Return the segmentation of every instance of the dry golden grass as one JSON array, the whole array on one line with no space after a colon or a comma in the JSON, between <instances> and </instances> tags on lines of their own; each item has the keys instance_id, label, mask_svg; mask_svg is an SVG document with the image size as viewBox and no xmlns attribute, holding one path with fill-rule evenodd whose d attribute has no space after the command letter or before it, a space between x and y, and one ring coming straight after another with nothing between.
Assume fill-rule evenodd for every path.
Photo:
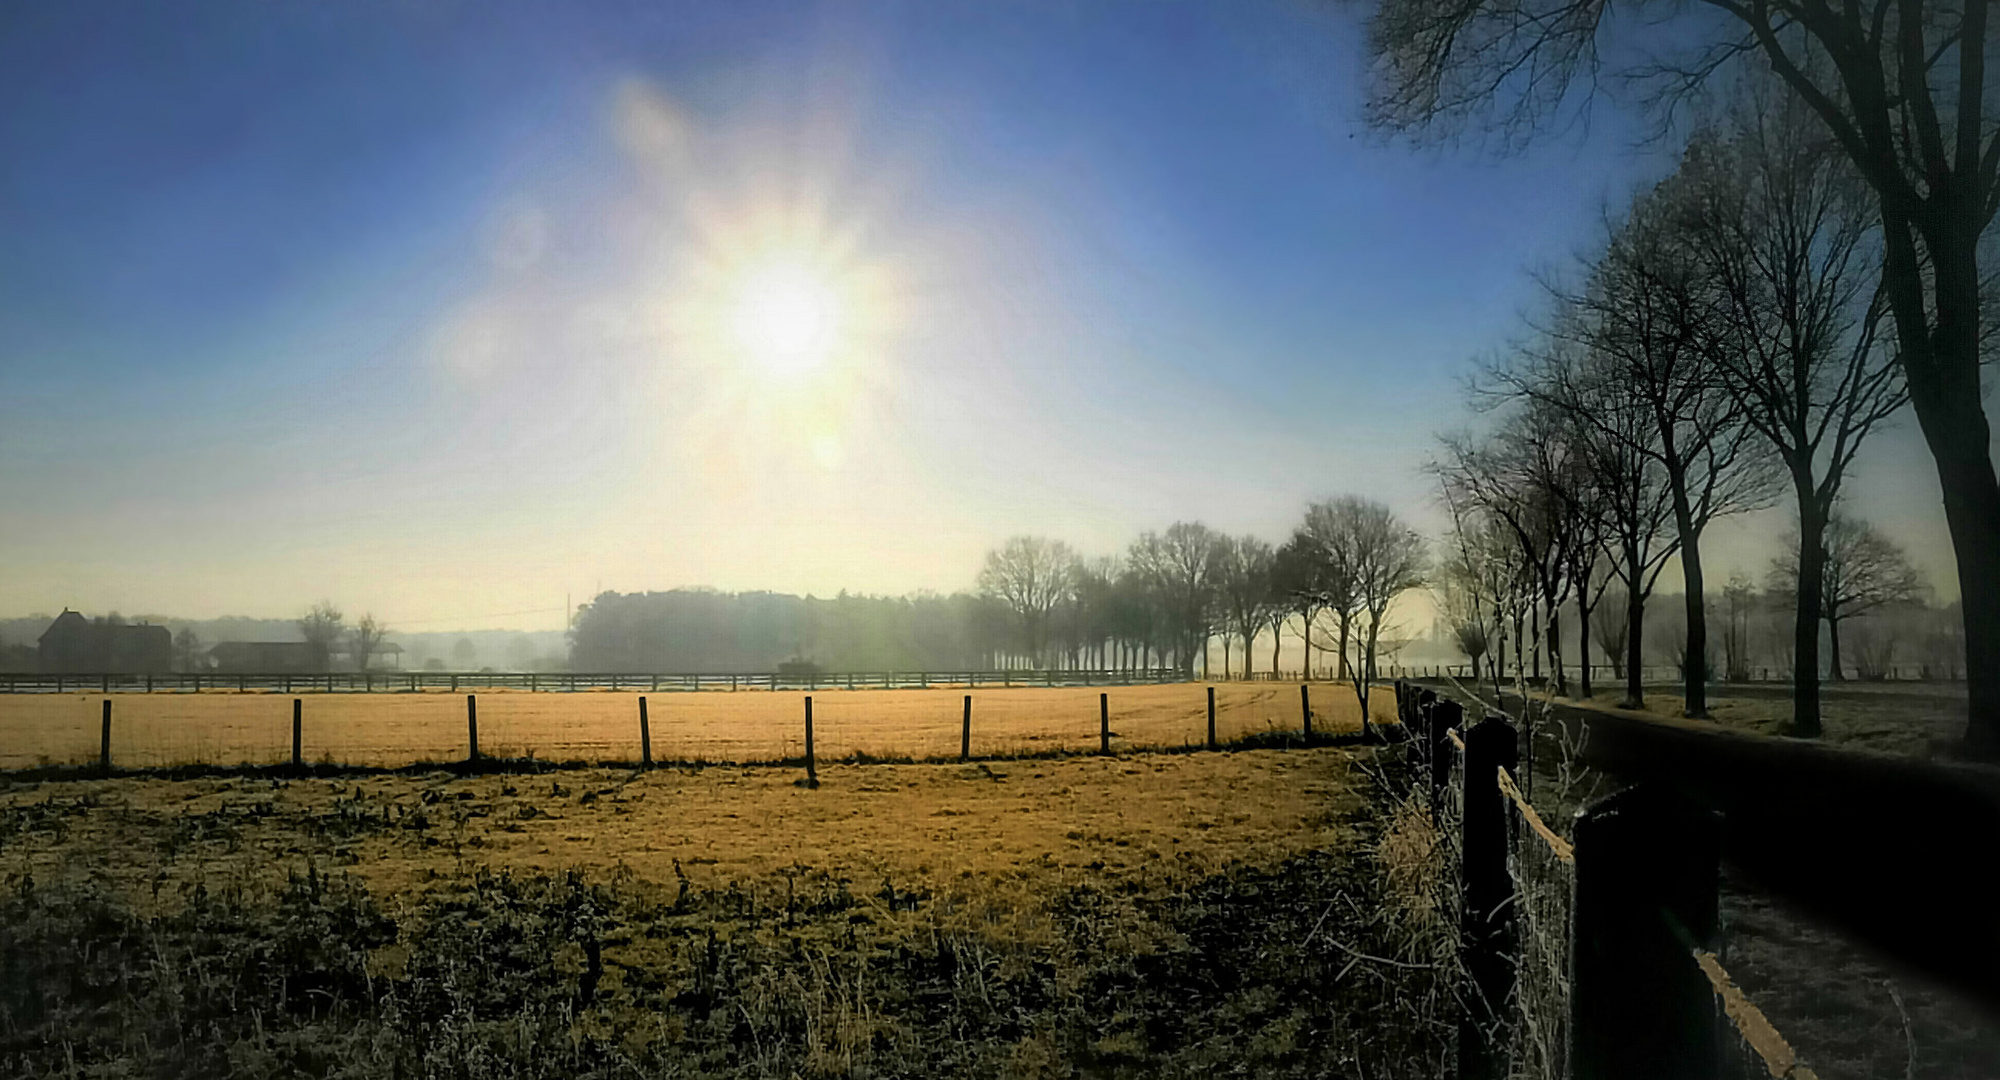
<instances>
[{"instance_id":1,"label":"dry golden grass","mask_svg":"<svg viewBox=\"0 0 2000 1080\"><path fill-rule=\"evenodd\" d=\"M115 779L15 785L0 790L0 815L31 814L44 803L62 811L59 831L23 830L0 846L0 880L25 872L46 883L74 875L107 876L143 893L159 880L196 875L211 881L285 874L310 858L358 874L378 898L405 894L478 867L532 874L578 869L595 880L626 875L671 888L682 872L699 888L742 882L773 889L792 868L810 867L872 892L885 882L938 897L987 925L1032 912L1063 886L1108 878L1151 887L1339 846L1351 838L1340 821L1360 808L1349 749L1321 748L1100 758L1088 757L948 765L827 765L817 791L799 786L797 771L756 765L653 770L582 769L532 775L376 775L351 780Z\"/></svg>"},{"instance_id":2,"label":"dry golden grass","mask_svg":"<svg viewBox=\"0 0 2000 1080\"><path fill-rule=\"evenodd\" d=\"M974 756L1098 747L1098 693L1109 693L1114 748L1197 745L1207 737L1204 683L1095 688L981 688L972 692ZM195 764L272 764L289 760L291 696L274 693L113 693L113 761L122 768ZM376 767L459 759L466 755L465 703L461 695L435 693L303 694L304 756L309 760ZM488 755L588 761L637 761L641 753L636 692L539 693L488 690L478 694L480 747ZM648 694L654 760L744 762L779 760L803 755L803 692L735 691ZM921 759L958 754L963 689L822 691L812 693L817 753L824 761L860 754ZM0 770L96 760L103 694L0 695ZM1264 732L1300 729L1298 684L1222 683L1217 685L1217 736L1224 741ZM1360 712L1351 688L1335 682L1311 685L1316 734L1357 732ZM1393 718L1393 695L1382 689L1371 703L1377 722Z\"/></svg>"}]
</instances>

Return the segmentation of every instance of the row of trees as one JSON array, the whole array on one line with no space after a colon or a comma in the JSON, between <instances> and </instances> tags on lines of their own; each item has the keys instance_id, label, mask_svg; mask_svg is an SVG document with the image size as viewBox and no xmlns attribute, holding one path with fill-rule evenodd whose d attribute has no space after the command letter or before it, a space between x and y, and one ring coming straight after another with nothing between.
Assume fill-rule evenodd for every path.
<instances>
[{"instance_id":1,"label":"row of trees","mask_svg":"<svg viewBox=\"0 0 2000 1080\"><path fill-rule=\"evenodd\" d=\"M1456 633L1473 645L1505 639L1518 654L1538 637L1557 647L1563 608L1576 611L1586 652L1592 614L1609 589L1622 599L1627 700L1642 703L1639 669L1646 604L1666 564L1678 558L1684 581L1686 714L1705 716L1710 650L1702 537L1717 518L1788 501L1798 524L1780 568L1794 605L1795 733L1819 734L1820 624L1838 621L1878 593L1906 597L1917 587L1901 553L1865 525L1838 511L1843 484L1863 440L1908 400L1882 275L1880 210L1848 159L1793 99L1752 84L1738 107L1694 138L1675 173L1636 198L1573 284L1548 282L1551 313L1528 339L1487 362L1473 384L1474 404L1495 418L1483 435L1449 437L1435 465L1453 521L1447 598ZM1550 659L1559 690L1567 690L1563 659L1557 650Z\"/></svg>"},{"instance_id":2,"label":"row of trees","mask_svg":"<svg viewBox=\"0 0 2000 1080\"><path fill-rule=\"evenodd\" d=\"M1229 536L1200 523L1184 522L1140 536L1119 556L1087 560L1063 542L1032 536L1015 537L988 554L978 579L980 595L1006 608L1013 648L1031 664L1121 668L1162 662L1193 674L1218 639L1223 649L1223 677L1253 675L1258 638L1270 633L1271 671L1277 671L1284 632L1291 626L1303 645L1306 670L1313 670L1313 650L1334 653L1340 677L1353 679L1364 696L1390 625L1389 609L1398 596L1427 582L1423 539L1380 503L1346 497L1313 504L1288 539L1278 546L1256 536Z\"/></svg>"},{"instance_id":3,"label":"row of trees","mask_svg":"<svg viewBox=\"0 0 2000 1080\"><path fill-rule=\"evenodd\" d=\"M1983 241L2000 205L2000 94L1990 82L1987 4L1954 0L1769 0L1666 6L1642 0L1383 0L1370 23L1373 121L1409 133L1451 133L1473 120L1511 138L1527 138L1604 73L1636 89L1663 132L1741 75L1750 99L1721 134L1697 137L1678 175L1636 204L1529 362L1502 380L1520 424L1562 432L1559 462L1608 482L1569 486L1591 497L1572 519L1603 530L1591 540L1638 608L1661 564L1677 551L1688 573L1690 645L1704 634L1699 536L1708 520L1772 497L1763 460L1791 481L1801 527L1796 643L1802 655L1817 648L1816 564L1853 444L1907 396L1936 464L1961 592L1968 693L1967 750L2000 758L2000 480L1993 463L1981 378L1991 330ZM1794 726L1802 734L1818 731L1817 682L1801 662ZM1475 507L1453 450L1441 462L1454 507ZM1580 598L1596 593L1592 564L1572 563L1570 589ZM1689 678L1690 711L1701 711L1701 680ZM1460 534L1483 528L1461 512Z\"/></svg>"},{"instance_id":4,"label":"row of trees","mask_svg":"<svg viewBox=\"0 0 2000 1080\"><path fill-rule=\"evenodd\" d=\"M807 597L765 592L729 593L703 589L601 594L577 609L569 631L574 670L761 672L806 663L830 671L1088 668L1126 671L1165 667L1206 674L1207 657L1218 640L1224 653L1223 675L1251 676L1258 639L1269 632L1271 669L1276 672L1284 633L1290 628L1303 643L1308 670L1315 652L1336 654L1339 672L1365 685L1391 632L1390 609L1397 596L1425 584L1425 544L1382 504L1344 497L1312 505L1287 542L1277 546L1254 536L1230 537L1200 523L1184 522L1140 536L1120 556L1088 559L1060 540L1015 536L986 555L975 594ZM309 641L329 641L339 613L318 607L299 626Z\"/></svg>"}]
</instances>

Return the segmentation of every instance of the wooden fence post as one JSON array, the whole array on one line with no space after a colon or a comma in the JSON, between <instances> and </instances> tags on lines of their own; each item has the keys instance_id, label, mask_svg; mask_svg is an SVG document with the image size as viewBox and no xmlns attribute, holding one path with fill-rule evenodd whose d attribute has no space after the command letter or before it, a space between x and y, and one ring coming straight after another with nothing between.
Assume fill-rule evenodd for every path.
<instances>
[{"instance_id":1,"label":"wooden fence post","mask_svg":"<svg viewBox=\"0 0 2000 1080\"><path fill-rule=\"evenodd\" d=\"M1304 741L1309 745L1312 738L1312 712L1310 706L1308 685L1302 683L1300 687L1303 730Z\"/></svg>"},{"instance_id":2,"label":"wooden fence post","mask_svg":"<svg viewBox=\"0 0 2000 1080\"><path fill-rule=\"evenodd\" d=\"M647 698L641 695L638 700L642 756L642 767L649 768L652 764L652 757L650 743L650 735Z\"/></svg>"},{"instance_id":3,"label":"wooden fence post","mask_svg":"<svg viewBox=\"0 0 2000 1080\"><path fill-rule=\"evenodd\" d=\"M1110 755L1110 735L1108 717L1108 692L1100 692L1100 753Z\"/></svg>"},{"instance_id":4,"label":"wooden fence post","mask_svg":"<svg viewBox=\"0 0 2000 1080\"><path fill-rule=\"evenodd\" d=\"M292 704L292 765L296 768L302 766L302 699L294 697Z\"/></svg>"},{"instance_id":5,"label":"wooden fence post","mask_svg":"<svg viewBox=\"0 0 2000 1080\"><path fill-rule=\"evenodd\" d=\"M1690 955L1690 946L1713 950L1718 924L1718 868L1721 840L1721 817L1692 804L1668 787L1643 783L1600 800L1579 812L1573 830L1576 860L1573 912L1571 1011L1571 1068L1575 1080L1712 1080L1721 1074L1713 989Z\"/></svg>"},{"instance_id":6,"label":"wooden fence post","mask_svg":"<svg viewBox=\"0 0 2000 1080\"><path fill-rule=\"evenodd\" d=\"M807 787L816 789L818 785L816 774L812 704L812 698L809 694L804 700L805 712L805 759L807 774Z\"/></svg>"},{"instance_id":7,"label":"wooden fence post","mask_svg":"<svg viewBox=\"0 0 2000 1080\"><path fill-rule=\"evenodd\" d=\"M1440 808L1453 761L1453 751L1447 737L1448 731L1460 725L1462 718L1462 708L1457 702L1432 697L1427 728L1428 758L1430 766L1431 802L1435 811Z\"/></svg>"},{"instance_id":8,"label":"wooden fence post","mask_svg":"<svg viewBox=\"0 0 2000 1080\"><path fill-rule=\"evenodd\" d=\"M107 697L102 704L102 717L100 759L100 768L107 773L111 770L111 739L112 701Z\"/></svg>"},{"instance_id":9,"label":"wooden fence post","mask_svg":"<svg viewBox=\"0 0 2000 1080\"><path fill-rule=\"evenodd\" d=\"M1502 769L1515 774L1519 744L1516 731L1504 718L1490 716L1464 732L1465 762L1462 777L1462 894L1461 945L1473 992L1459 1029L1459 1075L1466 1080L1502 1080L1508 1072L1506 1026L1514 984L1514 889L1508 866L1510 829L1497 774Z\"/></svg>"},{"instance_id":10,"label":"wooden fence post","mask_svg":"<svg viewBox=\"0 0 2000 1080\"><path fill-rule=\"evenodd\" d=\"M1215 689L1212 685L1207 690L1207 748L1214 751L1217 747Z\"/></svg>"},{"instance_id":11,"label":"wooden fence post","mask_svg":"<svg viewBox=\"0 0 2000 1080\"><path fill-rule=\"evenodd\" d=\"M972 695L966 694L963 700L963 713L961 737L961 760L969 760L970 754L970 742L972 707Z\"/></svg>"},{"instance_id":12,"label":"wooden fence post","mask_svg":"<svg viewBox=\"0 0 2000 1080\"><path fill-rule=\"evenodd\" d=\"M469 754L468 760L475 761L479 758L476 700L476 695L466 694L466 700Z\"/></svg>"}]
</instances>

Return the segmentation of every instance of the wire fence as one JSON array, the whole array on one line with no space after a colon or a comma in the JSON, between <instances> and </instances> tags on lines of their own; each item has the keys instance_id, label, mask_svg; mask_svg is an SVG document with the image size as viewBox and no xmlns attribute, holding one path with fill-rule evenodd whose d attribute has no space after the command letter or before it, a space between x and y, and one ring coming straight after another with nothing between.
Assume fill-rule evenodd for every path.
<instances>
[{"instance_id":1,"label":"wire fence","mask_svg":"<svg viewBox=\"0 0 2000 1080\"><path fill-rule=\"evenodd\" d=\"M286 696L274 694L26 695L0 703L0 770L114 764L121 768L272 766L293 763L377 768L466 760L475 731L482 756L584 764L655 762L765 763L795 761L804 755L804 702L814 701L817 756L830 760L927 760L1229 745L1299 742L1353 736L1363 729L1354 689L1342 684L1180 683L1103 686L967 686L798 693L646 693L536 694L507 691L460 694ZM1395 719L1390 693L1372 695L1374 721Z\"/></svg>"},{"instance_id":2,"label":"wire fence","mask_svg":"<svg viewBox=\"0 0 2000 1080\"><path fill-rule=\"evenodd\" d=\"M1815 1075L1761 1011L1735 984L1717 956L1719 820L1658 785L1643 785L1585 803L1585 791L1594 785L1578 767L1584 731L1555 726L1562 751L1544 765L1544 807L1575 807L1575 835L1564 836L1528 795L1536 779L1516 764L1517 728L1501 714L1468 724L1462 705L1407 683L1397 683L1398 712L1428 782L1426 796L1452 858L1449 882L1459 914L1463 1011L1459 1048L1460 1075L1467 1077L1601 1078L1652 1075L1703 1078L1746 1074L1741 1062L1726 1062L1717 1025L1727 1023L1742 1055L1754 1058L1771 1077L1815 1080ZM1506 829L1486 832L1474 827L1484 811L1505 815ZM1505 865L1498 895L1481 879L1484 865Z\"/></svg>"}]
</instances>

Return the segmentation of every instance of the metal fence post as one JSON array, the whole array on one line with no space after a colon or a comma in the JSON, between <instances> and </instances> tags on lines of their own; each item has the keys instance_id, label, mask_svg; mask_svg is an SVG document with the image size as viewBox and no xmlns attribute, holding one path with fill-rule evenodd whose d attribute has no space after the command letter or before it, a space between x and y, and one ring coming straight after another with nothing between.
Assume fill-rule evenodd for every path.
<instances>
[{"instance_id":1,"label":"metal fence post","mask_svg":"<svg viewBox=\"0 0 2000 1080\"><path fill-rule=\"evenodd\" d=\"M108 697L102 702L102 723L101 732L100 767L104 772L109 772L111 768L111 734L112 702Z\"/></svg>"},{"instance_id":2,"label":"metal fence post","mask_svg":"<svg viewBox=\"0 0 2000 1080\"><path fill-rule=\"evenodd\" d=\"M1100 752L1106 755L1110 754L1110 735L1108 717L1108 692L1100 692Z\"/></svg>"},{"instance_id":3,"label":"metal fence post","mask_svg":"<svg viewBox=\"0 0 2000 1080\"><path fill-rule=\"evenodd\" d=\"M1308 685L1301 683L1300 691L1302 714L1303 736L1306 743L1310 744L1312 737L1312 712L1310 706Z\"/></svg>"},{"instance_id":4,"label":"metal fence post","mask_svg":"<svg viewBox=\"0 0 2000 1080\"><path fill-rule=\"evenodd\" d=\"M971 694L965 694L963 701L963 714L961 736L961 760L969 760L970 754L970 743L972 708L972 698Z\"/></svg>"},{"instance_id":5,"label":"metal fence post","mask_svg":"<svg viewBox=\"0 0 2000 1080\"><path fill-rule=\"evenodd\" d=\"M1713 989L1690 955L1690 948L1714 949L1717 926L1721 818L1693 804L1668 787L1642 783L1597 801L1577 814L1574 831L1576 866L1573 918L1571 1013L1571 1066L1575 1080L1712 1080L1721 1074Z\"/></svg>"},{"instance_id":6,"label":"metal fence post","mask_svg":"<svg viewBox=\"0 0 2000 1080\"><path fill-rule=\"evenodd\" d=\"M292 702L292 765L296 768L302 766L302 699L295 697Z\"/></svg>"},{"instance_id":7,"label":"metal fence post","mask_svg":"<svg viewBox=\"0 0 2000 1080\"><path fill-rule=\"evenodd\" d=\"M475 761L479 758L476 700L476 695L466 694L466 700L469 754L468 760Z\"/></svg>"}]
</instances>

